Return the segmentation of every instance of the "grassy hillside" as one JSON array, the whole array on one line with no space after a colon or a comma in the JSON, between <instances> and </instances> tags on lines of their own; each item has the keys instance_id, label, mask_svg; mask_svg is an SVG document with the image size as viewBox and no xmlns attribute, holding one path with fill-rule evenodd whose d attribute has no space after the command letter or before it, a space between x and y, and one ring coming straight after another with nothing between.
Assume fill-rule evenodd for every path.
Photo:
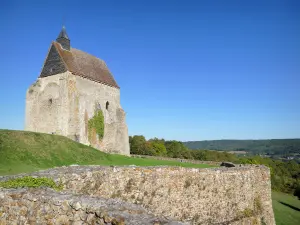
<instances>
[{"instance_id":1,"label":"grassy hillside","mask_svg":"<svg viewBox=\"0 0 300 225\"><path fill-rule=\"evenodd\" d=\"M165 165L169 165L189 167L211 167L208 165L183 163L177 162L134 158L118 155L112 155L101 152L93 148L73 141L65 137L61 136L22 131L0 130L0 175L14 174L19 173L36 171L37 170L60 166L75 164L84 165L133 165L144 166Z\"/></svg>"},{"instance_id":2,"label":"grassy hillside","mask_svg":"<svg viewBox=\"0 0 300 225\"><path fill-rule=\"evenodd\" d=\"M199 149L233 151L239 150L244 151L255 153L262 153L279 154L296 153L300 153L300 139L273 139L271 140L224 140L202 141L194 141L184 142L184 145L190 149Z\"/></svg>"},{"instance_id":3,"label":"grassy hillside","mask_svg":"<svg viewBox=\"0 0 300 225\"><path fill-rule=\"evenodd\" d=\"M272 192L272 198L273 208L277 225L295 225L300 224L300 200L299 200L295 197L294 196L278 192Z\"/></svg>"}]
</instances>

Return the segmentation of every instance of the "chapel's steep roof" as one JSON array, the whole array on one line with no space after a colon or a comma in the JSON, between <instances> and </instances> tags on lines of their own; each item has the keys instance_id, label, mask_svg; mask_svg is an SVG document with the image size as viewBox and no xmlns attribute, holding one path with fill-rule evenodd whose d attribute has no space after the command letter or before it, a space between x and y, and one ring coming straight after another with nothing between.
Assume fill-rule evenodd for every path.
<instances>
[{"instance_id":1,"label":"chapel's steep roof","mask_svg":"<svg viewBox=\"0 0 300 225\"><path fill-rule=\"evenodd\" d=\"M57 51L67 70L71 72L72 74L76 75L98 82L114 87L119 88L115 80L104 61L94 56L80 50L73 48L70 49L70 51L64 49L59 42L53 42L52 44ZM44 77L41 73L40 77Z\"/></svg>"},{"instance_id":2,"label":"chapel's steep roof","mask_svg":"<svg viewBox=\"0 0 300 225\"><path fill-rule=\"evenodd\" d=\"M90 80L98 82L114 87L119 88L115 80L104 61L94 56L74 48L70 47L70 40L66 32L65 26L63 27L56 40L52 44L49 51L42 70L40 76L40 78L53 75L67 71L70 71L72 74L86 78Z\"/></svg>"}]
</instances>

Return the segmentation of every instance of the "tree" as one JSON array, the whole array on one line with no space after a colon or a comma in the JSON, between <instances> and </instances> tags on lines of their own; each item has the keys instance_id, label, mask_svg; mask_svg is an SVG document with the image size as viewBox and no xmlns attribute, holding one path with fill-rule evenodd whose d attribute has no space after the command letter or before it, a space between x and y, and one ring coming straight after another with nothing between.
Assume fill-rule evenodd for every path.
<instances>
[{"instance_id":1,"label":"tree","mask_svg":"<svg viewBox=\"0 0 300 225\"><path fill-rule=\"evenodd\" d=\"M153 142L160 143L164 145L165 144L165 140L164 139L160 139L155 137L156 138L149 139L149 142Z\"/></svg>"},{"instance_id":2,"label":"tree","mask_svg":"<svg viewBox=\"0 0 300 225\"><path fill-rule=\"evenodd\" d=\"M166 144L165 145L167 150L167 154L169 157L176 158L184 158L188 159L192 158L192 156L190 152L181 142L177 141L168 141L164 143Z\"/></svg>"},{"instance_id":3,"label":"tree","mask_svg":"<svg viewBox=\"0 0 300 225\"><path fill-rule=\"evenodd\" d=\"M146 155L155 156L155 149L154 151L152 144L150 142L147 142L143 143L143 144L141 148L141 153L142 155Z\"/></svg>"},{"instance_id":4,"label":"tree","mask_svg":"<svg viewBox=\"0 0 300 225\"><path fill-rule=\"evenodd\" d=\"M192 150L192 152L191 152L194 159L199 160L203 160L203 161L207 160L207 158L205 152L206 151L200 150Z\"/></svg>"},{"instance_id":5,"label":"tree","mask_svg":"<svg viewBox=\"0 0 300 225\"><path fill-rule=\"evenodd\" d=\"M154 154L158 156L165 156L167 155L167 151L165 145L163 143L154 141L152 141L150 142L154 151Z\"/></svg>"},{"instance_id":6,"label":"tree","mask_svg":"<svg viewBox=\"0 0 300 225\"><path fill-rule=\"evenodd\" d=\"M144 146L145 148L144 144L146 143L146 140L144 136L140 135L136 135L134 136L129 139L130 141L130 153L133 154L143 154L144 152Z\"/></svg>"}]
</instances>

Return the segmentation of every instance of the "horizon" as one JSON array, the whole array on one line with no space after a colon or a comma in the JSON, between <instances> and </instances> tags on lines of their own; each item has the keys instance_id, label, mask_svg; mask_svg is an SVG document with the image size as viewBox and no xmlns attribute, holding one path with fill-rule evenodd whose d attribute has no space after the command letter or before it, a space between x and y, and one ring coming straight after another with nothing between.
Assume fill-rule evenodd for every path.
<instances>
[{"instance_id":1,"label":"horizon","mask_svg":"<svg viewBox=\"0 0 300 225\"><path fill-rule=\"evenodd\" d=\"M39 76L51 42L57 38L62 26L62 17L73 47L93 55L105 61L121 89L121 104L126 113L126 119L130 136L143 135L147 139L157 137L165 139L182 141L247 140L300 139L300 87L300 1L253 1L249 2L225 1L200 2L196 1L151 1L140 2L134 0L126 3L114 1L90 1L90 4L71 1L51 1L51 3L35 1L5 1L0 3L0 24L5 35L0 36L0 46L3 52L1 60L0 119L0 129L24 130L24 126L26 90Z\"/></svg>"},{"instance_id":2,"label":"horizon","mask_svg":"<svg viewBox=\"0 0 300 225\"><path fill-rule=\"evenodd\" d=\"M258 141L273 140L300 140L300 138L280 138L276 139L217 139L205 140L189 141L181 141L184 142L197 142L212 141Z\"/></svg>"}]
</instances>

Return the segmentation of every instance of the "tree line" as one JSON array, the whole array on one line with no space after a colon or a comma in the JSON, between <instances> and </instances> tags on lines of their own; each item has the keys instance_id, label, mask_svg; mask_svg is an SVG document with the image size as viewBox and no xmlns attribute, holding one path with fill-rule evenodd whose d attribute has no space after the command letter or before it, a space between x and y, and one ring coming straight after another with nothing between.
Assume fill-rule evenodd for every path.
<instances>
[{"instance_id":1,"label":"tree line","mask_svg":"<svg viewBox=\"0 0 300 225\"><path fill-rule=\"evenodd\" d=\"M146 140L144 136L140 135L135 135L137 136L129 137L130 149L130 153L133 154L143 155L158 156L187 159L191 159L207 161L225 161L238 162L238 158L234 155L226 152L222 152L205 150L191 150L186 147L182 142L173 140L174 141L166 141L163 139L154 138L152 139Z\"/></svg>"},{"instance_id":2,"label":"tree line","mask_svg":"<svg viewBox=\"0 0 300 225\"><path fill-rule=\"evenodd\" d=\"M240 156L226 152L199 149L195 150L191 150L186 147L182 142L174 140L170 141L166 141L163 139L155 138L147 140L141 135L129 136L130 150L131 154L158 156L168 157L175 158L190 159L206 161L215 161L219 162L226 161L232 162L238 164L259 164L264 165L269 167L271 172L271 177L272 189L275 190L288 193L293 193L297 188L300 189L300 164L293 160L286 162L280 160L276 160L269 158L265 158L258 156L252 156L248 157Z\"/></svg>"},{"instance_id":3,"label":"tree line","mask_svg":"<svg viewBox=\"0 0 300 225\"><path fill-rule=\"evenodd\" d=\"M283 155L300 154L300 139L272 139L270 140L221 140L199 141L189 141L184 143L188 148L193 149L202 149L215 150L236 151L245 151L250 152L254 154L264 154L279 155Z\"/></svg>"}]
</instances>

